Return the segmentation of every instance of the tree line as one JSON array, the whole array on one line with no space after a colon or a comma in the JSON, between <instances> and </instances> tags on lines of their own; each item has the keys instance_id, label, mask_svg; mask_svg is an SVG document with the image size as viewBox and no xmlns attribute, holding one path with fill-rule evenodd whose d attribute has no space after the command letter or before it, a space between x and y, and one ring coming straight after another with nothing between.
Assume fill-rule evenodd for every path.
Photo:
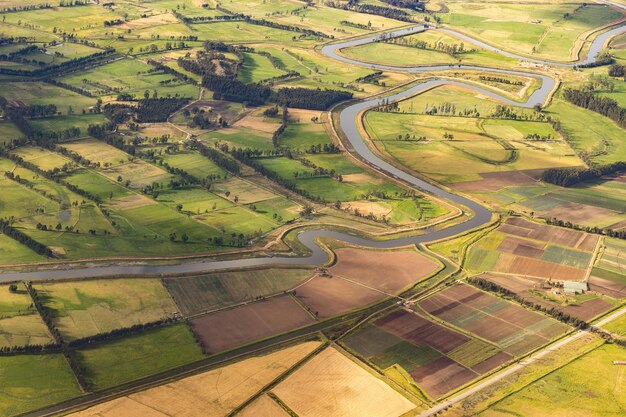
<instances>
[{"instance_id":1,"label":"tree line","mask_svg":"<svg viewBox=\"0 0 626 417\"><path fill-rule=\"evenodd\" d=\"M351 0L346 3L338 1L328 1L324 4L329 7L349 11L367 14L377 15L401 21L409 22L413 22L411 14L405 11L400 9L369 4L362 4L357 0Z\"/></svg>"},{"instance_id":2,"label":"tree line","mask_svg":"<svg viewBox=\"0 0 626 417\"><path fill-rule=\"evenodd\" d=\"M602 228L595 226L584 226L572 223L573 222L561 220L556 218L548 218L545 222L549 225L553 225L567 228L575 230L584 231L588 233L598 234L603 235L614 238L626 240L626 230L619 231L607 228Z\"/></svg>"},{"instance_id":3,"label":"tree line","mask_svg":"<svg viewBox=\"0 0 626 417\"><path fill-rule=\"evenodd\" d=\"M56 256L53 251L47 246L37 241L13 226L9 220L5 219L0 219L0 233L1 233L27 247L37 253L46 257L52 258Z\"/></svg>"},{"instance_id":4,"label":"tree line","mask_svg":"<svg viewBox=\"0 0 626 417\"><path fill-rule=\"evenodd\" d=\"M563 97L568 101L580 107L593 111L611 119L621 127L626 129L626 110L621 108L617 102L610 98L597 96L590 91L568 88L563 91Z\"/></svg>"},{"instance_id":5,"label":"tree line","mask_svg":"<svg viewBox=\"0 0 626 417\"><path fill-rule=\"evenodd\" d=\"M582 182L600 178L605 175L613 174L622 171L626 171L626 162L622 161L613 163L587 168L552 168L545 170L542 174L541 179L542 181L564 187L570 187Z\"/></svg>"}]
</instances>

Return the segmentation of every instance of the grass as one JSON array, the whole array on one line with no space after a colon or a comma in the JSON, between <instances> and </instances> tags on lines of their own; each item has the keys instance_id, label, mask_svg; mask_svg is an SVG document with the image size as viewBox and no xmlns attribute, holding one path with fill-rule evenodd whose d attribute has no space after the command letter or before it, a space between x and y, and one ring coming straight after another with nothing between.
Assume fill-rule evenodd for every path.
<instances>
[{"instance_id":1,"label":"grass","mask_svg":"<svg viewBox=\"0 0 626 417\"><path fill-rule=\"evenodd\" d=\"M8 347L32 345L43 345L54 342L46 326L33 305L32 301L23 284L19 284L17 291L13 292L9 291L9 285L0 286L0 347Z\"/></svg>"},{"instance_id":2,"label":"grass","mask_svg":"<svg viewBox=\"0 0 626 417\"><path fill-rule=\"evenodd\" d=\"M87 135L89 125L94 124L104 124L107 118L102 114L91 114L79 115L73 114L75 115L69 115L46 118L30 120L29 123L35 130L44 131L62 131L73 127L77 127L80 129L81 135Z\"/></svg>"},{"instance_id":3,"label":"grass","mask_svg":"<svg viewBox=\"0 0 626 417\"><path fill-rule=\"evenodd\" d=\"M292 289L312 275L312 271L308 269L277 269L273 268L236 272L219 273L179 278L170 278L165 280L166 287L184 314L192 314L228 306L250 300L260 296L267 296Z\"/></svg>"},{"instance_id":4,"label":"grass","mask_svg":"<svg viewBox=\"0 0 626 417\"><path fill-rule=\"evenodd\" d=\"M23 135L19 129L9 120L0 120L0 146L10 144L13 140L20 139Z\"/></svg>"},{"instance_id":5,"label":"grass","mask_svg":"<svg viewBox=\"0 0 626 417\"><path fill-rule=\"evenodd\" d=\"M50 355L28 355L0 356L0 411L0 415L7 416L17 415L51 405L79 396L81 392L66 360L60 353Z\"/></svg>"},{"instance_id":6,"label":"grass","mask_svg":"<svg viewBox=\"0 0 626 417\"><path fill-rule=\"evenodd\" d=\"M174 324L112 341L92 346L76 351L76 355L80 364L84 367L86 381L94 390L98 391L110 388L165 371L202 359L203 355L193 336L185 324Z\"/></svg>"},{"instance_id":7,"label":"grass","mask_svg":"<svg viewBox=\"0 0 626 417\"><path fill-rule=\"evenodd\" d=\"M106 279L100 280L55 283L36 285L35 287L44 300L43 304L49 312L56 326L66 340L74 340L101 333L105 333L118 328L130 327L136 324L147 323L171 316L177 312L177 308L167 292L158 279Z\"/></svg>"},{"instance_id":8,"label":"grass","mask_svg":"<svg viewBox=\"0 0 626 417\"><path fill-rule=\"evenodd\" d=\"M268 57L251 53L243 53L243 64L237 74L237 78L241 81L245 83L258 82L285 74L285 72L274 67Z\"/></svg>"},{"instance_id":9,"label":"grass","mask_svg":"<svg viewBox=\"0 0 626 417\"><path fill-rule=\"evenodd\" d=\"M57 110L64 115L68 115L70 106L75 113L80 113L84 110L88 112L89 108L96 105L96 99L84 96L65 89L41 82L16 82L3 83L3 87L2 96L11 101L20 101L28 105L48 105L52 104L57 106Z\"/></svg>"},{"instance_id":10,"label":"grass","mask_svg":"<svg viewBox=\"0 0 626 417\"><path fill-rule=\"evenodd\" d=\"M12 152L27 162L29 162L35 165L39 168L45 171L50 171L56 168L61 168L67 164L72 164L71 160L64 156L55 152L42 148L31 146L23 146Z\"/></svg>"},{"instance_id":11,"label":"grass","mask_svg":"<svg viewBox=\"0 0 626 417\"><path fill-rule=\"evenodd\" d=\"M479 415L486 417L495 416L518 415L519 410L524 410L524 416L557 415L572 415L576 414L600 416L619 415L626 406L625 386L621 382L624 375L624 367L613 365L612 360L623 360L624 348L614 344L605 344L592 351L496 403Z\"/></svg>"}]
</instances>

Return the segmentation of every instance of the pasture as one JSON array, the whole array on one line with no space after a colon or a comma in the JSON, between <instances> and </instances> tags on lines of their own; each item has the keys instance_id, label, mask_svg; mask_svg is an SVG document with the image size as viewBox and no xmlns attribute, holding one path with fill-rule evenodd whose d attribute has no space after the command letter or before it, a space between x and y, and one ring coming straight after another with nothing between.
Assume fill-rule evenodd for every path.
<instances>
[{"instance_id":1,"label":"pasture","mask_svg":"<svg viewBox=\"0 0 626 417\"><path fill-rule=\"evenodd\" d=\"M156 413L169 415L183 413L191 417L200 417L208 415L226 415L251 397L262 388L316 349L320 343L316 341L310 341L249 358L218 368L172 382L158 387L152 388L94 406L83 411L71 414L72 417L90 417L94 416L109 417L120 416L127 417Z\"/></svg>"},{"instance_id":2,"label":"pasture","mask_svg":"<svg viewBox=\"0 0 626 417\"><path fill-rule=\"evenodd\" d=\"M47 328L33 304L31 298L23 284L19 284L15 292L9 291L9 285L0 286L0 347L18 347L30 345L44 345L53 343L54 341Z\"/></svg>"},{"instance_id":3,"label":"pasture","mask_svg":"<svg viewBox=\"0 0 626 417\"><path fill-rule=\"evenodd\" d=\"M613 414L620 414L626 405L626 388L622 382L626 367L613 365L612 360L623 360L624 348L614 344L605 344L590 352L496 403L490 408L480 414L481 417L499 417L509 415L516 410L523 409L525 414L530 417L547 415L592 415L607 416Z\"/></svg>"},{"instance_id":4,"label":"pasture","mask_svg":"<svg viewBox=\"0 0 626 417\"><path fill-rule=\"evenodd\" d=\"M65 339L69 341L111 331L115 329L156 321L177 314L177 308L173 301L158 279L106 279L39 284L35 286L55 324Z\"/></svg>"},{"instance_id":5,"label":"pasture","mask_svg":"<svg viewBox=\"0 0 626 417\"><path fill-rule=\"evenodd\" d=\"M134 381L138 379L159 373L202 359L203 355L193 336L185 324L173 324L107 342L96 344L77 350L75 354L80 364L83 368L86 381L93 390L98 391Z\"/></svg>"}]
</instances>

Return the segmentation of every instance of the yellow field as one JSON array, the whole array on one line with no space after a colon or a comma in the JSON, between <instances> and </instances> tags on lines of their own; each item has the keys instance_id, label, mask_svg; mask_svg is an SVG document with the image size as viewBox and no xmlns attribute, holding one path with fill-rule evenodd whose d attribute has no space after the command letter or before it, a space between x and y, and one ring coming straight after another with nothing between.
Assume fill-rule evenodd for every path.
<instances>
[{"instance_id":1,"label":"yellow field","mask_svg":"<svg viewBox=\"0 0 626 417\"><path fill-rule=\"evenodd\" d=\"M67 163L71 163L71 160L57 153L41 148L29 146L24 146L12 152L26 161L32 163L42 170L47 171L56 168L60 168Z\"/></svg>"},{"instance_id":2,"label":"yellow field","mask_svg":"<svg viewBox=\"0 0 626 417\"><path fill-rule=\"evenodd\" d=\"M245 408L241 412L236 415L239 417L289 417L289 414L285 411L272 399L268 395L263 395L263 396L254 401L254 402Z\"/></svg>"},{"instance_id":3,"label":"yellow field","mask_svg":"<svg viewBox=\"0 0 626 417\"><path fill-rule=\"evenodd\" d=\"M250 358L237 363L196 375L158 387L107 402L71 415L73 417L126 417L145 416L149 417L184 416L189 417L224 416L252 396L262 388L319 346L320 342L307 342L283 349L263 356Z\"/></svg>"},{"instance_id":4,"label":"yellow field","mask_svg":"<svg viewBox=\"0 0 626 417\"><path fill-rule=\"evenodd\" d=\"M78 141L63 144L62 146L80 155L93 163L99 163L103 166L108 163L108 164L115 165L123 163L128 160L129 155L122 151L101 141L94 139L86 139Z\"/></svg>"},{"instance_id":5,"label":"yellow field","mask_svg":"<svg viewBox=\"0 0 626 417\"><path fill-rule=\"evenodd\" d=\"M54 311L54 320L57 327L64 337L70 340L109 331L122 327L129 327L136 324L152 322L176 313L177 309L173 301L158 279L109 279L101 280L56 283L36 285L37 292L48 299L44 302L48 308Z\"/></svg>"},{"instance_id":6,"label":"yellow field","mask_svg":"<svg viewBox=\"0 0 626 417\"><path fill-rule=\"evenodd\" d=\"M413 403L345 356L333 348L328 348L308 362L278 385L273 391L280 399L300 417L343 417L347 416L372 417L393 417L402 415L417 407Z\"/></svg>"}]
</instances>

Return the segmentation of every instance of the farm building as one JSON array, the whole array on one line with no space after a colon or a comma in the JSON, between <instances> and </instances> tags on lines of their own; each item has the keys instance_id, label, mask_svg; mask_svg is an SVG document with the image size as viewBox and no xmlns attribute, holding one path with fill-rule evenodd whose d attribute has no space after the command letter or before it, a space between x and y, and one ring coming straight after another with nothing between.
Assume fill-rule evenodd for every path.
<instances>
[{"instance_id":1,"label":"farm building","mask_svg":"<svg viewBox=\"0 0 626 417\"><path fill-rule=\"evenodd\" d=\"M587 282L565 281L563 283L563 290L565 294L580 294L584 293L588 290L588 286Z\"/></svg>"}]
</instances>

